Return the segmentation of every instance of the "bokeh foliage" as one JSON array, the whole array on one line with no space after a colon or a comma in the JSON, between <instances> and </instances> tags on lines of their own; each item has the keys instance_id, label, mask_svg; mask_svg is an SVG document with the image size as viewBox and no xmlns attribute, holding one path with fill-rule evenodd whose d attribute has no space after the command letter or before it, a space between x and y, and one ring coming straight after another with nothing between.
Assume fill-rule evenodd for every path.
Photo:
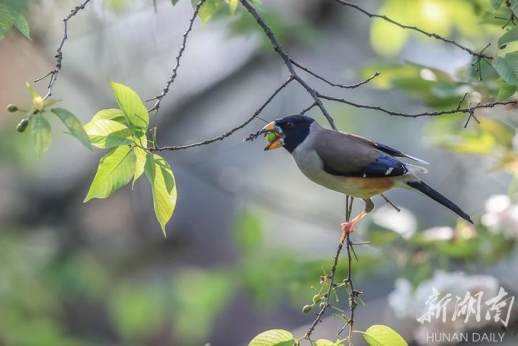
<instances>
[{"instance_id":1,"label":"bokeh foliage","mask_svg":"<svg viewBox=\"0 0 518 346\"><path fill-rule=\"evenodd\" d=\"M304 305L314 304L311 298L321 290L320 278L330 270L330 254L309 258L282 246L272 247L264 241L267 231L260 208L248 208L237 213L232 240L240 256L234 264L208 268L188 267L154 276L121 275L115 265L89 248L64 256L56 247L56 242L47 229L37 235L15 229L7 230L0 235L0 306L0 343L35 345L84 345L106 340L128 344L150 343L156 335L171 333L186 345L199 345L212 333L216 322L237 292L245 292L251 303L260 309L274 309L282 303L299 312ZM382 90L398 90L420 104L440 110L484 102L514 99L518 80L517 29L516 17L517 1L506 1L430 0L411 1L386 0L378 11L404 23L456 39L482 49L487 41L494 44L483 52L495 56L492 60L476 57L457 71L443 71L435 67L391 59L417 40L425 48L429 39L376 19L371 26L371 47L383 57L363 70L366 77L378 70L382 75L370 84ZM504 260L514 250L516 241L481 224L478 219L474 228L461 222L452 226L453 236L446 239L430 239L417 232L408 238L373 222L367 225L365 236L371 247L358 247L360 260L353 263L355 278L361 287L362 279L406 277L415 285L430 277L437 268L479 270ZM516 120L490 111L478 114L465 129L466 119L455 115L430 121L426 131L427 139L444 150L479 156L482 160L491 160L493 169L507 172L516 178L518 174L518 157L516 145ZM226 20L234 34L248 34L256 29L255 22L231 1L209 0L200 13L201 20ZM133 139L129 123L120 120L108 133L99 134L99 128L93 122L85 127L93 146L103 149L135 144L131 150L137 150L142 143ZM29 37L29 31L23 16L28 1L5 0L0 2L0 39L13 27ZM306 23L287 23L280 14L263 6L266 19L281 39L295 36L302 45L315 30ZM29 132L38 134L36 150L43 152L50 144L50 129L40 116ZM105 328L99 333L78 333L69 317L78 311L92 311L93 317L85 317L86 329ZM27 155L27 145L16 147L2 137L1 151L16 161ZM140 164L140 169L125 173L124 186L145 172L151 180L156 176L152 168ZM44 116L58 116L72 134L77 126L52 109ZM105 1L114 11L129 10L125 1ZM40 235L48 236L43 246L30 246L35 242L41 243ZM340 265L337 276L344 277L345 268ZM156 165L162 170L164 163L155 157ZM76 130L75 138L81 139L84 135ZM162 227L169 218L164 217L160 221ZM147 129L147 122L136 127ZM396 261L386 261L396 255ZM163 178L159 184L167 185Z\"/></svg>"}]
</instances>

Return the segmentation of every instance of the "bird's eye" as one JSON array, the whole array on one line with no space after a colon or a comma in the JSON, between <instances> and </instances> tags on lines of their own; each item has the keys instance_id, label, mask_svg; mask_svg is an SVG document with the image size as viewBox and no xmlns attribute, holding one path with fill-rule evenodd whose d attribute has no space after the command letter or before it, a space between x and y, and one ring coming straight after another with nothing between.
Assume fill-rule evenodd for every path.
<instances>
[{"instance_id":1,"label":"bird's eye","mask_svg":"<svg viewBox=\"0 0 518 346\"><path fill-rule=\"evenodd\" d=\"M293 123L289 122L285 125L289 128L291 128L295 125Z\"/></svg>"}]
</instances>

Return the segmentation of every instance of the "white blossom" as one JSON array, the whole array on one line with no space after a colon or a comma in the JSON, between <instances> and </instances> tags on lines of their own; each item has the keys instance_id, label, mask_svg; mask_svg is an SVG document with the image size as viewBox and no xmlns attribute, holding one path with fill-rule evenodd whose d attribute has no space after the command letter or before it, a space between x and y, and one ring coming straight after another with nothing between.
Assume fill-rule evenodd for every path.
<instances>
[{"instance_id":1,"label":"white blossom","mask_svg":"<svg viewBox=\"0 0 518 346\"><path fill-rule=\"evenodd\" d=\"M388 206L384 206L374 212L372 219L378 225L400 234L403 238L407 239L411 237L415 232L417 227L417 221L413 214L409 211L405 209L401 208L401 211L399 212L392 207Z\"/></svg>"},{"instance_id":2,"label":"white blossom","mask_svg":"<svg viewBox=\"0 0 518 346\"><path fill-rule=\"evenodd\" d=\"M452 227L446 226L443 226L439 227L433 227L422 231L422 236L424 240L429 241L444 241L451 240L454 236L455 231Z\"/></svg>"},{"instance_id":3,"label":"white blossom","mask_svg":"<svg viewBox=\"0 0 518 346\"><path fill-rule=\"evenodd\" d=\"M508 238L518 238L518 204L513 204L508 196L504 195L496 195L491 197L486 201L485 208L485 213L481 219L482 224L487 227L491 232L504 234L503 235Z\"/></svg>"}]
</instances>

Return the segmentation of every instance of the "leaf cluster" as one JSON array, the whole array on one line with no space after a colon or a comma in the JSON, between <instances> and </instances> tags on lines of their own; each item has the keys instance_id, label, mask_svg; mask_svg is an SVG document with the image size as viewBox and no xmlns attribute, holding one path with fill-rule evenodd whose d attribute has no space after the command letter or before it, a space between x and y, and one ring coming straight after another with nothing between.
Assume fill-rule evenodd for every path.
<instances>
[{"instance_id":1,"label":"leaf cluster","mask_svg":"<svg viewBox=\"0 0 518 346\"><path fill-rule=\"evenodd\" d=\"M95 198L107 198L116 191L130 183L134 184L144 173L151 186L155 213L164 234L166 225L172 216L176 205L177 191L173 171L169 163L160 156L151 152L150 142L147 137L149 122L149 113L140 96L132 89L119 83L111 83L115 99L119 108L100 110L85 126L85 130L93 146L102 149L109 149L109 152L100 159L97 170L84 201L87 202Z\"/></svg>"}]
</instances>

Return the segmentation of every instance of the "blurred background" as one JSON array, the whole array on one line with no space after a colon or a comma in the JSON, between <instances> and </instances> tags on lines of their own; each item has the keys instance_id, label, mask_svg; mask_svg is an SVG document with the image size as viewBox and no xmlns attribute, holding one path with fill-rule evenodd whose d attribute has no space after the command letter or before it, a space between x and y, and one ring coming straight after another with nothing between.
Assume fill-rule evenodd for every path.
<instances>
[{"instance_id":1,"label":"blurred background","mask_svg":"<svg viewBox=\"0 0 518 346\"><path fill-rule=\"evenodd\" d=\"M263 329L284 328L301 337L319 307L304 315L301 310L319 289L319 277L329 270L344 217L344 197L315 185L303 177L286 151L263 152L264 142L244 143L243 138L265 125L258 119L231 137L212 145L164 154L175 171L179 200L165 240L153 213L151 193L146 183L124 188L108 199L82 203L103 150L87 151L55 122L51 149L38 160L26 135L14 131L19 119L2 110L0 124L0 345L244 345ZM359 259L353 263L355 285L363 291L365 304L357 308L355 329L364 330L374 323L392 326L413 344L426 344L426 328L457 331L476 328L469 324L426 325L417 322L432 286L450 293L482 290L491 298L501 286L511 293L518 289L516 240L518 236L518 138L515 133L518 116L516 107L496 107L475 113L481 124L460 115L437 118L406 119L329 103L339 129L369 137L431 162L428 182L463 207L476 221L474 227L461 222L451 213L424 196L408 191L392 191L387 196L403 210L399 214L382 199L376 199L376 210L353 236L354 240L371 242L356 248ZM260 11L295 59L337 83L354 84L378 70L382 75L361 89L334 90L307 75L307 82L329 94L406 113L455 108L465 93L470 104L514 97L500 94L508 86L486 60L476 61L462 50L367 17L329 0L263 0ZM60 76L53 95L85 123L100 109L114 107L110 80L132 86L144 99L159 94L169 75L193 9L190 1L126 0L96 0L71 21ZM250 116L287 76L287 71L246 12L239 8L234 14L221 6L211 17L195 23L174 90L165 98L157 118L160 145L185 144L222 133ZM31 101L23 86L52 69L56 47L62 35L62 19L78 1L29 1L25 14L31 29L31 40L12 30L0 42L0 104L27 104ZM356 2L364 8L457 40L477 52L510 28L501 29L509 17L497 15L489 0L376 0ZM304 91L294 85L284 90L260 116L267 121L302 110L310 101ZM319 326L315 335L333 339L344 320L332 315ZM516 345L516 314L512 314L503 344ZM484 53L500 55L514 51L512 42L502 49L495 43ZM481 329L500 330L501 323L485 322ZM328 126L316 109L312 114L324 126ZM340 278L345 274L345 260L339 267ZM36 86L44 94L46 81Z\"/></svg>"}]
</instances>

